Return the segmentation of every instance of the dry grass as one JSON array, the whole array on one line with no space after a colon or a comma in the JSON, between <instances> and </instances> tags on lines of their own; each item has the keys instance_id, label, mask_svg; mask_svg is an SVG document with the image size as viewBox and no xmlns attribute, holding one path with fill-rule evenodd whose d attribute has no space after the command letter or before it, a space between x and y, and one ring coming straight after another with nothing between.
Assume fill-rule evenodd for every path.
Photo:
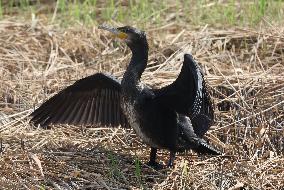
<instances>
[{"instance_id":1,"label":"dry grass","mask_svg":"<svg viewBox=\"0 0 284 190\"><path fill-rule=\"evenodd\" d=\"M206 28L191 30L173 24L158 28L151 28L147 30L151 50L148 67L143 76L143 81L152 86L162 86L172 82L178 74L184 52L192 53L203 67L215 102L216 123L206 135L211 143L225 152L225 156L213 157L196 156L193 152L184 153L177 157L175 168L171 170L155 171L144 165L148 158L149 148L139 141L132 130L98 128L60 127L49 130L36 129L29 125L29 116L34 107L66 86L78 79L100 71L111 73L120 78L130 57L130 53L124 45L113 40L105 32L94 29L78 28L63 30L54 26L46 26L41 23L33 24L13 22L5 20L0 22L0 71L1 75L0 92L0 186L5 189L139 189L143 188L164 189L280 189L284 188L284 79L283 75L284 65L284 28L273 27L259 31L253 31L241 29L227 30L214 30ZM168 157L168 151L161 151L158 158L165 161Z\"/></svg>"}]
</instances>

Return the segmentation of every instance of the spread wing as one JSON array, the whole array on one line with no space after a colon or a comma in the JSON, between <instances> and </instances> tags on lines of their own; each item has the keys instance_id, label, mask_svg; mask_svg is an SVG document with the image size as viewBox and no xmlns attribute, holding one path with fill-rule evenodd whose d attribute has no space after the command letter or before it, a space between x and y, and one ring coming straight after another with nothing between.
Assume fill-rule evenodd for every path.
<instances>
[{"instance_id":1,"label":"spread wing","mask_svg":"<svg viewBox=\"0 0 284 190\"><path fill-rule=\"evenodd\" d=\"M59 124L82 125L90 126L95 124L99 124L107 126L114 127L121 125L123 127L127 127L129 126L120 106L120 97L121 87L120 82L111 76L100 73L95 74L77 81L72 85L64 89L44 103L31 114L31 121L36 125L40 124L41 127L46 127L52 124Z\"/></svg>"},{"instance_id":2,"label":"spread wing","mask_svg":"<svg viewBox=\"0 0 284 190\"><path fill-rule=\"evenodd\" d=\"M188 115L190 118L193 125L194 131L200 137L204 135L211 125L214 118L214 114L211 100L207 90L205 81L203 75L199 66L194 60L191 55L185 53L183 65L180 73L177 79L171 84L165 87L158 89L154 91L156 97L163 105L167 105L176 110L177 113Z\"/></svg>"}]
</instances>

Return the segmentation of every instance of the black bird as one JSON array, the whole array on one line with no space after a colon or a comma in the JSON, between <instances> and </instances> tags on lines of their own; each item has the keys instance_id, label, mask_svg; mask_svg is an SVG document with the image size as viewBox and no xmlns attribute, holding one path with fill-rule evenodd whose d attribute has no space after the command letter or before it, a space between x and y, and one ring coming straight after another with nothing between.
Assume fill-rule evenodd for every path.
<instances>
[{"instance_id":1,"label":"black bird","mask_svg":"<svg viewBox=\"0 0 284 190\"><path fill-rule=\"evenodd\" d=\"M202 138L213 122L213 110L212 105L200 67L189 54L185 54L182 69L177 79L171 84L159 89L153 89L148 87L140 82L140 78L146 67L148 58L148 43L144 32L129 26L114 28L107 26L101 26L100 28L110 31L117 37L124 40L132 52L132 57L121 82L108 74L98 73L87 77L77 81L72 85L64 89L44 103L31 114L33 123L45 128L52 124L59 124L82 125L90 126L95 124L99 124L111 127L121 126L126 128L132 127L136 133L151 149L149 165L158 168L160 165L156 161L157 148L170 150L170 158L167 166L173 166L174 157L176 152L191 149L199 153L206 153L216 155L221 153L209 145Z\"/></svg>"}]
</instances>

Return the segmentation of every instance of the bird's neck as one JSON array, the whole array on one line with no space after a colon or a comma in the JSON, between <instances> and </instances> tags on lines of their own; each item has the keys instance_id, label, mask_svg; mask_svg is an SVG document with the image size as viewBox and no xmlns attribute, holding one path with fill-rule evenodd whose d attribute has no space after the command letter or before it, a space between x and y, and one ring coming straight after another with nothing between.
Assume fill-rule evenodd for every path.
<instances>
[{"instance_id":1,"label":"bird's neck","mask_svg":"<svg viewBox=\"0 0 284 190\"><path fill-rule=\"evenodd\" d=\"M147 65L148 57L148 48L146 47L144 48L139 48L139 50L132 50L132 57L130 62L123 77L121 85L122 85L122 88L126 89L130 89L137 88L138 83L139 84L141 76L145 69Z\"/></svg>"}]
</instances>

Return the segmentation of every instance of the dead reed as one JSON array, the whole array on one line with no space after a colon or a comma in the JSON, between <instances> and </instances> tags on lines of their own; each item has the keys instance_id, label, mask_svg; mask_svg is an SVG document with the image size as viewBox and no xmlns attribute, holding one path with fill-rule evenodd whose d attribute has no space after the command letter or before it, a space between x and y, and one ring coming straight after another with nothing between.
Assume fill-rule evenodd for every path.
<instances>
[{"instance_id":1,"label":"dead reed","mask_svg":"<svg viewBox=\"0 0 284 190\"><path fill-rule=\"evenodd\" d=\"M214 126L206 135L212 144L225 152L225 156L213 157L199 156L191 152L183 153L177 158L175 168L171 170L155 171L145 166L149 149L137 138L132 130L98 128L84 128L77 126L69 126L55 127L51 130L34 129L28 122L31 111L42 102L76 80L97 72L107 72L121 78L131 54L124 44L115 41L102 31L86 28L76 28L64 30L38 22L32 24L3 20L0 24L0 98L0 187L7 189L138 189L142 188L165 189L241 189L284 189L284 76L284 28L277 28L272 26L261 31L254 31L243 29L215 30L206 27L193 30L172 24L157 28L151 28L147 30L150 46L149 64L142 80L149 85L159 87L171 83L179 73L184 53L191 53L202 66L214 100L216 119ZM168 159L167 151L161 151L158 156L163 160Z\"/></svg>"}]
</instances>

